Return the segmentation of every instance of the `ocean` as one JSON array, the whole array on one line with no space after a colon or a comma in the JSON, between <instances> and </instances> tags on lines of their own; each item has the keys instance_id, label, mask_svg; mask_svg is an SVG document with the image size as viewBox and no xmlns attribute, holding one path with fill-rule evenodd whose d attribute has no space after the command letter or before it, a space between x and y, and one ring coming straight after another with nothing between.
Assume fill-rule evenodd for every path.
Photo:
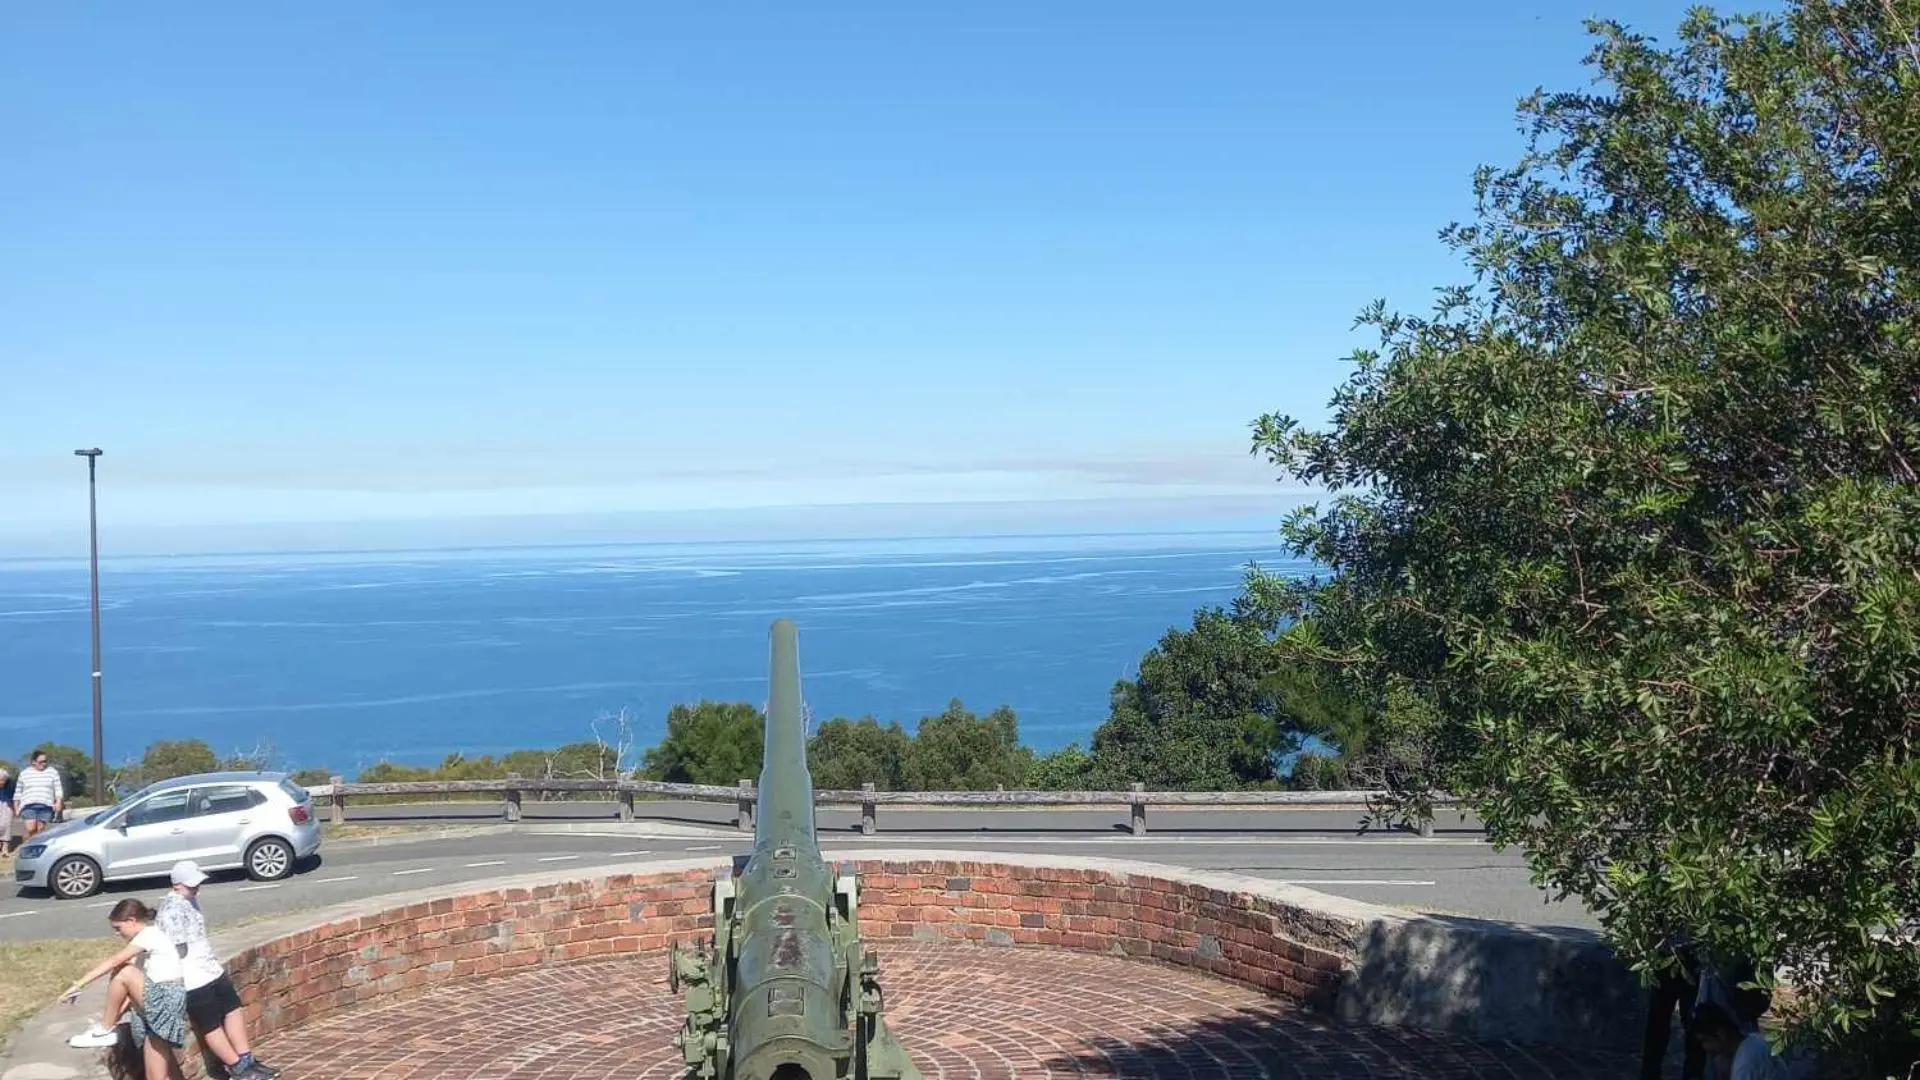
<instances>
[{"instance_id":1,"label":"ocean","mask_svg":"<svg viewBox=\"0 0 1920 1080\"><path fill-rule=\"evenodd\" d=\"M1306 569L1283 558L1269 534L548 547L422 552L102 559L104 734L110 764L134 759L155 739L203 738L221 755L270 748L281 767L322 767L347 776L381 760L415 765L593 738L596 719L626 711L640 749L660 739L670 705L704 698L764 704L768 625L782 615L799 624L807 703L814 719L869 715L913 726L957 697L978 713L1005 704L1017 711L1023 741L1045 751L1088 738L1106 715L1109 690L1168 629L1187 626L1196 607L1230 602L1251 562L1281 573ZM85 562L0 562L0 757L15 759L41 739L91 748L88 587Z\"/></svg>"}]
</instances>

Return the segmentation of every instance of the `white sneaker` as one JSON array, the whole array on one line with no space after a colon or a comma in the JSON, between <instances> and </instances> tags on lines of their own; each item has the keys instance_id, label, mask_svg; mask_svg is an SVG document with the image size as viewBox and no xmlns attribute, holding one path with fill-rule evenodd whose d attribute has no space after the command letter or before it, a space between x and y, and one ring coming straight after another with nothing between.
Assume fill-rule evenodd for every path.
<instances>
[{"instance_id":1,"label":"white sneaker","mask_svg":"<svg viewBox=\"0 0 1920 1080\"><path fill-rule=\"evenodd\" d=\"M118 1041L117 1028L105 1028L96 1020L89 1023L87 1031L71 1037L68 1041L70 1046L77 1048L107 1048L116 1045Z\"/></svg>"}]
</instances>

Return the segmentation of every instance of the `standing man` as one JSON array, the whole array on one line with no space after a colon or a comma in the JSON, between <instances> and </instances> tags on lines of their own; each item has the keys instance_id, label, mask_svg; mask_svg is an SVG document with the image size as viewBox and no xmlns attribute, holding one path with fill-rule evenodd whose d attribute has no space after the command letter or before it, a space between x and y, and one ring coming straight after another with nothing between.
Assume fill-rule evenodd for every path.
<instances>
[{"instance_id":1,"label":"standing man","mask_svg":"<svg viewBox=\"0 0 1920 1080\"><path fill-rule=\"evenodd\" d=\"M273 1080L279 1073L254 1059L245 1023L241 998L209 943L204 917L197 903L197 890L207 875L190 859L173 865L171 890L162 903L155 921L182 957L187 1017L204 1046L219 1060L232 1080Z\"/></svg>"},{"instance_id":2,"label":"standing man","mask_svg":"<svg viewBox=\"0 0 1920 1080\"><path fill-rule=\"evenodd\" d=\"M30 843L36 834L56 822L63 807L65 795L60 773L49 766L48 757L44 750L37 750L31 756L30 765L22 771L16 782L13 806L24 825L23 844Z\"/></svg>"}]
</instances>

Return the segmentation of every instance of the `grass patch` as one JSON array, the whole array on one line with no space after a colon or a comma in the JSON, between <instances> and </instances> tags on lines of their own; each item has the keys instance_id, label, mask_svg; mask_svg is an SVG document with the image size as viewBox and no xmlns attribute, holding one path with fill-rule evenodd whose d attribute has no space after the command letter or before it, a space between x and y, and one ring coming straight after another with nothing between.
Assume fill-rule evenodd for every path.
<instances>
[{"instance_id":1,"label":"grass patch","mask_svg":"<svg viewBox=\"0 0 1920 1080\"><path fill-rule=\"evenodd\" d=\"M104 937L89 939L57 939L37 941L0 943L0 972L6 972L0 980L0 1048L7 1046L21 1025L35 1013L56 1001L59 995L92 966L115 950L115 942ZM76 1012L76 1021L84 1021L85 1016Z\"/></svg>"},{"instance_id":2,"label":"grass patch","mask_svg":"<svg viewBox=\"0 0 1920 1080\"><path fill-rule=\"evenodd\" d=\"M336 826L329 824L322 827L323 842L400 836L462 828L468 823L439 821L438 822L363 824L348 823ZM495 824L489 821L472 823L480 825Z\"/></svg>"}]
</instances>

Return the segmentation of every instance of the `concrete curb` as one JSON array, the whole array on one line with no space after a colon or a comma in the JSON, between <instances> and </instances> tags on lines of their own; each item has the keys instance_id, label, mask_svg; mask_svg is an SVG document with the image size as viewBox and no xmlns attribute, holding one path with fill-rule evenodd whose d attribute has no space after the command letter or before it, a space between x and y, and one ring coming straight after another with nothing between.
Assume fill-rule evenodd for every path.
<instances>
[{"instance_id":1,"label":"concrete curb","mask_svg":"<svg viewBox=\"0 0 1920 1080\"><path fill-rule=\"evenodd\" d=\"M718 826L696 826L647 821L621 822L577 822L531 823L524 821L517 825L504 827L524 834L547 835L583 834L668 839L720 839L752 840L753 833L732 827Z\"/></svg>"},{"instance_id":2,"label":"concrete curb","mask_svg":"<svg viewBox=\"0 0 1920 1080\"><path fill-rule=\"evenodd\" d=\"M481 826L421 830L397 830L390 836L367 836L328 841L322 831L322 856L329 850L345 848L379 847L488 835L503 827Z\"/></svg>"},{"instance_id":3,"label":"concrete curb","mask_svg":"<svg viewBox=\"0 0 1920 1080\"><path fill-rule=\"evenodd\" d=\"M414 830L399 827L389 836L366 836L330 841L323 840L322 855L328 850L380 847L483 836L518 835L555 835L578 834L670 839L703 839L752 836L739 830L723 827L707 828L648 822L523 822L515 824L499 823L425 830Z\"/></svg>"}]
</instances>

